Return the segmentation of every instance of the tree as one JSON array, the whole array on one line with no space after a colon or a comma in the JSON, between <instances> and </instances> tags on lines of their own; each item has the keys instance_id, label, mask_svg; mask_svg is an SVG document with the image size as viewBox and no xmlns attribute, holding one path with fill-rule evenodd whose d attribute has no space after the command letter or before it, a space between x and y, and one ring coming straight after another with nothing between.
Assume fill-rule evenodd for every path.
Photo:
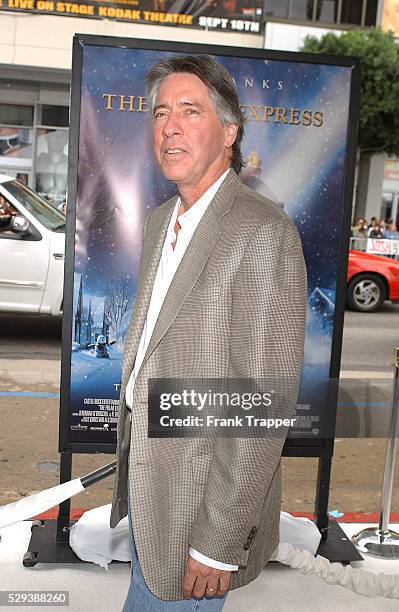
<instances>
[{"instance_id":1,"label":"tree","mask_svg":"<svg viewBox=\"0 0 399 612\"><path fill-rule=\"evenodd\" d=\"M125 316L131 309L134 299L134 294L128 279L125 277L117 277L106 283L105 291L104 318L105 316L116 334L118 334Z\"/></svg>"},{"instance_id":2,"label":"tree","mask_svg":"<svg viewBox=\"0 0 399 612\"><path fill-rule=\"evenodd\" d=\"M361 84L359 126L358 139L359 184L362 182L362 168L367 168L368 164L362 164L362 159L376 153L383 153L399 157L399 47L392 32L386 33L377 28L365 30L350 30L342 34L328 33L318 40L315 36L306 36L302 51L335 55L355 56L360 57Z\"/></svg>"}]
</instances>

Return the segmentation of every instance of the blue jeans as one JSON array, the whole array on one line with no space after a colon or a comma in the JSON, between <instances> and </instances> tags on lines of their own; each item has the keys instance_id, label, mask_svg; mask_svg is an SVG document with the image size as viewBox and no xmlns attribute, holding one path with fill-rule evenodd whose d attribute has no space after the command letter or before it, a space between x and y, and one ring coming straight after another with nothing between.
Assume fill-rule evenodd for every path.
<instances>
[{"instance_id":1,"label":"blue jeans","mask_svg":"<svg viewBox=\"0 0 399 612\"><path fill-rule=\"evenodd\" d=\"M130 512L129 506L128 515L132 555L131 570L131 581L127 596L122 612L162 612L166 611L173 612L219 612L223 607L227 597L227 593L222 597L217 597L197 599L193 598L173 601L168 601L160 599L153 594L146 585L140 566L134 541Z\"/></svg>"}]
</instances>

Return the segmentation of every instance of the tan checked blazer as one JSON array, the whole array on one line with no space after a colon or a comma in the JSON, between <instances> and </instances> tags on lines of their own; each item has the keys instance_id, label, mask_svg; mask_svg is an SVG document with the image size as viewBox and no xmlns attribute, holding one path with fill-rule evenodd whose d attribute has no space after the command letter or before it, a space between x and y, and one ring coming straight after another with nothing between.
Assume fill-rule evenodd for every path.
<instances>
[{"instance_id":1,"label":"tan checked blazer","mask_svg":"<svg viewBox=\"0 0 399 612\"><path fill-rule=\"evenodd\" d=\"M294 224L281 209L243 184L234 171L230 170L197 227L168 291L135 384L131 427L125 401L125 390L134 363L168 226L177 197L164 203L147 217L144 226L139 286L125 343L118 424L117 467L110 524L114 528L127 513L127 495L131 504L134 538L145 581L154 595L165 600L182 600L182 583L190 546L212 559L239 565L239 570L231 574L231 590L244 585L256 578L278 545L281 502L281 455L284 438L200 438L148 439L147 434L147 381L148 377L175 378L286 376L294 382L295 396L289 397L290 411L294 412L303 356L307 289L306 271L300 239Z\"/></svg>"}]
</instances>

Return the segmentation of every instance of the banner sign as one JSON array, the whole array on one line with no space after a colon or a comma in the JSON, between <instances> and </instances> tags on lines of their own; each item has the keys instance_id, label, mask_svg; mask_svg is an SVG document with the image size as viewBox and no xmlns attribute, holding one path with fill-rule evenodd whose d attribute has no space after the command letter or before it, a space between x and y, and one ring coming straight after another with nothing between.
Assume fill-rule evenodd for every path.
<instances>
[{"instance_id":1,"label":"banner sign","mask_svg":"<svg viewBox=\"0 0 399 612\"><path fill-rule=\"evenodd\" d=\"M381 255L386 256L395 255L399 255L399 240L385 239L379 239L367 238L367 253Z\"/></svg>"},{"instance_id":2,"label":"banner sign","mask_svg":"<svg viewBox=\"0 0 399 612\"><path fill-rule=\"evenodd\" d=\"M72 16L87 18L107 19L139 23L158 25L185 26L215 30L236 31L242 33L260 33L263 15L263 4L262 0L154 0L129 0L115 1L100 0L67 2L54 0L0 0L0 10Z\"/></svg>"},{"instance_id":3,"label":"banner sign","mask_svg":"<svg viewBox=\"0 0 399 612\"><path fill-rule=\"evenodd\" d=\"M176 193L175 185L165 180L154 158L152 148L152 118L148 110L144 77L149 68L161 59L182 51L182 45L86 36L80 35L74 49L70 147L70 174L68 207L66 281L64 301L64 332L61 419L63 448L84 452L91 448L106 449L115 444L118 400L124 342L137 286L143 223L147 214ZM321 445L320 436L323 419L335 415L336 406L330 397L330 379L338 378L345 297L345 281L350 228L351 186L356 124L352 89L357 70L350 59L277 52L184 44L184 52L209 52L228 69L236 83L243 111L247 120L242 148L245 165L240 177L244 183L275 202L294 220L301 236L308 273L308 301L306 342L300 394L298 399L296 437L308 438L311 445Z\"/></svg>"}]
</instances>

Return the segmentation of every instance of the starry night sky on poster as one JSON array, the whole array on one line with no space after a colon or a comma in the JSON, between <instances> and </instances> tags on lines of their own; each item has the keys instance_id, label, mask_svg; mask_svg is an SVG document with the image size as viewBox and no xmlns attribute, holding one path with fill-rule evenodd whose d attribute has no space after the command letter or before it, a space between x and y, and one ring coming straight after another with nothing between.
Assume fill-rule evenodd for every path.
<instances>
[{"instance_id":1,"label":"starry night sky on poster","mask_svg":"<svg viewBox=\"0 0 399 612\"><path fill-rule=\"evenodd\" d=\"M350 77L350 68L247 59L219 58L235 79L242 104L267 105L321 111L324 115L324 125L320 128L248 121L243 146L244 158L255 148L262 160L262 177L296 223L300 232L310 275L310 292L317 285L330 286L335 282L340 216ZM79 175L88 185L92 182L98 186L99 166L104 166L102 179L109 187L107 202L109 208L119 208L121 198L129 198L126 206L138 222L133 227L135 241L146 213L175 193L175 186L164 180L152 157L151 122L148 113L107 111L103 93L145 96L144 75L150 66L169 53L163 52L87 46L84 51L82 102L82 116L91 116L87 122L88 134L81 130L82 143L92 140L93 154L89 161L89 176ZM107 245L120 241L120 235L113 230L119 226L116 222L107 224L102 242L87 236L90 262L78 260L77 272L85 270L90 277L88 286L95 291L96 273L119 265L124 261L130 270L134 253L127 253L129 258L121 257L120 245L111 257ZM262 89L263 79L268 79L270 90ZM315 252L314 245L318 240L323 248ZM278 81L283 82L282 89L278 90ZM118 101L113 99L114 107L118 107Z\"/></svg>"},{"instance_id":2,"label":"starry night sky on poster","mask_svg":"<svg viewBox=\"0 0 399 612\"><path fill-rule=\"evenodd\" d=\"M309 305L301 403L312 403L310 381L326 379L330 368L332 328L329 308L334 308L338 264L351 68L294 62L216 56L233 76L248 119L242 148L245 160L255 152L260 162L260 173L254 186L258 191L280 203L295 222L300 233L308 270ZM95 323L99 324L103 311L105 286L108 279L118 277L128 278L132 292L136 291L142 226L147 213L176 193L175 186L164 180L153 158L151 136L151 118L148 112L138 112L139 96L146 96L144 76L149 67L170 53L166 52L89 45L83 48L83 59L80 128L74 298L74 313L77 305L79 286L82 278L84 291L84 309L86 313L90 300ZM268 122L260 120L265 106L311 113L313 125L286 124L272 116ZM72 357L72 389L77 405L88 393L87 378L81 376L77 356ZM104 366L100 370L103 392L108 397L118 397L112 388L120 370L121 351L115 358L118 364L107 387ZM119 95L135 96L134 112L119 111ZM130 317L126 316L120 332L124 335ZM103 94L112 95L112 110L106 109L108 98ZM315 113L322 113L322 126L315 118ZM257 108L254 115L248 107Z\"/></svg>"}]
</instances>

